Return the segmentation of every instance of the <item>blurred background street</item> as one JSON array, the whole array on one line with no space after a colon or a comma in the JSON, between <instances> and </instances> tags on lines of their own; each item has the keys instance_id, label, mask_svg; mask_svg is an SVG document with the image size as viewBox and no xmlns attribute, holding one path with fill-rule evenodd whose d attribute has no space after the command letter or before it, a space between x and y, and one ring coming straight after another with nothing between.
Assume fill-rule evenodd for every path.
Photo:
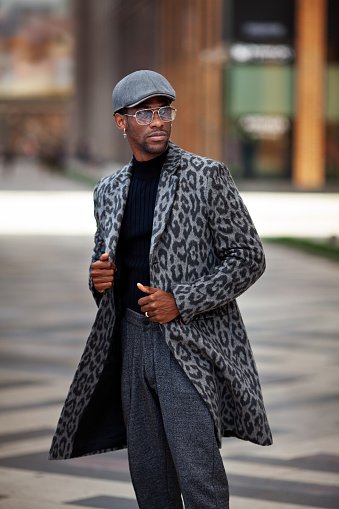
<instances>
[{"instance_id":1,"label":"blurred background street","mask_svg":"<svg viewBox=\"0 0 339 509\"><path fill-rule=\"evenodd\" d=\"M96 313L96 307L86 284L94 236L92 189L98 179L115 171L132 156L112 118L111 95L114 84L129 72L148 67L165 75L176 89L178 113L171 138L184 149L226 162L263 240L268 266L262 278L238 300L259 368L267 410L274 436L274 445L268 449L231 439L224 440L222 453L231 486L231 509L339 509L339 40L339 2L329 0L151 0L0 0L0 509L59 509L67 507L110 509L137 509L130 481L126 451L60 462L47 462L47 452L62 405Z\"/></svg>"}]
</instances>

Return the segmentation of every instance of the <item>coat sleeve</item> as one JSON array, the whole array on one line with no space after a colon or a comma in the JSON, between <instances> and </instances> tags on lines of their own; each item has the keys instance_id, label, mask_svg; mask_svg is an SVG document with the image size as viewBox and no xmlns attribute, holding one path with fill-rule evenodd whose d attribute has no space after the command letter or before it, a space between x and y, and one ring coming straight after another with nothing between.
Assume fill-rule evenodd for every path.
<instances>
[{"instance_id":1,"label":"coat sleeve","mask_svg":"<svg viewBox=\"0 0 339 509\"><path fill-rule=\"evenodd\" d=\"M95 187L93 195L94 201L94 214L96 222L96 232L94 238L94 248L92 257L91 264L96 261L100 259L101 255L105 252L105 247L103 227L104 221L103 191L103 187L99 181ZM91 270L91 266L89 269L89 286L96 303L98 307L100 303L103 295L103 294L97 291L94 286L93 281L90 274Z\"/></svg>"},{"instance_id":2,"label":"coat sleeve","mask_svg":"<svg viewBox=\"0 0 339 509\"><path fill-rule=\"evenodd\" d=\"M261 276L265 269L265 258L263 249L260 239L249 214L242 200L230 174L226 167L220 163L217 169L215 165L209 175L205 193L207 217L213 240L213 253L218 262L210 273L188 284L179 284L172 288L183 322L187 323L193 319L195 315L216 309L225 305L239 296L246 290Z\"/></svg>"}]
</instances>

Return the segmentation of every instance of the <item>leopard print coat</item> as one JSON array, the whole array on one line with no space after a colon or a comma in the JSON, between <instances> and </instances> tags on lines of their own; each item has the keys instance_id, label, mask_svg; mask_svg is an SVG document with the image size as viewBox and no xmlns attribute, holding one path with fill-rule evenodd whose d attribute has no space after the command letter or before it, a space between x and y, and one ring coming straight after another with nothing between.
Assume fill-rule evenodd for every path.
<instances>
[{"instance_id":1,"label":"leopard print coat","mask_svg":"<svg viewBox=\"0 0 339 509\"><path fill-rule=\"evenodd\" d=\"M170 142L169 151L161 173L155 209L150 254L150 284L174 294L181 318L161 325L164 337L173 354L206 403L213 417L220 445L222 436L233 436L262 445L271 445L272 438L265 410L256 366L243 322L235 299L251 286L265 270L265 258L260 240L247 210L226 167L221 163L186 152ZM113 450L126 447L125 431L121 412L119 380L120 376L119 338L113 294L110 289L99 295L93 287L90 278L90 285L99 308L94 324L61 414L51 447L49 459L58 459ZM115 261L115 254L132 172L131 163L114 174L99 181L94 191L95 213L97 224L93 261L99 259L102 253L109 252L111 261Z\"/></svg>"}]
</instances>

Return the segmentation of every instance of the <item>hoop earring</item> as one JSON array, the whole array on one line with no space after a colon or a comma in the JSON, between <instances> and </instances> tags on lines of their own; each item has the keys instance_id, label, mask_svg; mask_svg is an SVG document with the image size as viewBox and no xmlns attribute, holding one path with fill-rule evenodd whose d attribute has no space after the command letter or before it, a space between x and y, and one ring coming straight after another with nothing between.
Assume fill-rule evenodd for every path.
<instances>
[{"instance_id":1,"label":"hoop earring","mask_svg":"<svg viewBox=\"0 0 339 509\"><path fill-rule=\"evenodd\" d=\"M124 128L123 137L125 140L127 137L126 128Z\"/></svg>"}]
</instances>

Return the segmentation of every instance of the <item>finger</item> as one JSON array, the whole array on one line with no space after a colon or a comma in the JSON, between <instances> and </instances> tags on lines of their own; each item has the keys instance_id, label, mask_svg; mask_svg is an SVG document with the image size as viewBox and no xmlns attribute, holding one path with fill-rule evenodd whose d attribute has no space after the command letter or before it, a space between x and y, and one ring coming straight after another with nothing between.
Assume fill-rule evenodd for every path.
<instances>
[{"instance_id":1,"label":"finger","mask_svg":"<svg viewBox=\"0 0 339 509\"><path fill-rule=\"evenodd\" d=\"M114 277L110 276L108 277L101 277L95 276L91 278L93 279L92 280L94 285L98 285L108 283L113 283L114 281Z\"/></svg>"},{"instance_id":2,"label":"finger","mask_svg":"<svg viewBox=\"0 0 339 509\"><path fill-rule=\"evenodd\" d=\"M138 288L143 292L148 294L152 294L156 292L158 289L159 288L155 288L143 285L141 283L137 283Z\"/></svg>"},{"instance_id":3,"label":"finger","mask_svg":"<svg viewBox=\"0 0 339 509\"><path fill-rule=\"evenodd\" d=\"M103 266L106 266L112 268L115 270L116 270L116 265L112 262L109 259L109 254L107 253L105 253L101 255L100 260L94 263L103 264Z\"/></svg>"},{"instance_id":4,"label":"finger","mask_svg":"<svg viewBox=\"0 0 339 509\"><path fill-rule=\"evenodd\" d=\"M107 262L97 261L91 264L91 269L98 270L108 269L107 270L113 269L113 265L111 262Z\"/></svg>"},{"instance_id":5,"label":"finger","mask_svg":"<svg viewBox=\"0 0 339 509\"><path fill-rule=\"evenodd\" d=\"M148 310L149 310L149 305L151 302L150 297L143 297L138 300L138 305L143 307L147 306L147 308L143 309L141 309L143 313L144 312Z\"/></svg>"},{"instance_id":6,"label":"finger","mask_svg":"<svg viewBox=\"0 0 339 509\"><path fill-rule=\"evenodd\" d=\"M96 285L95 288L99 293L103 293L106 289L112 288L113 284L114 283L108 283L104 284Z\"/></svg>"},{"instance_id":7,"label":"finger","mask_svg":"<svg viewBox=\"0 0 339 509\"><path fill-rule=\"evenodd\" d=\"M93 281L95 289L99 291L103 291L108 288L110 288L114 285L114 281L112 280L108 281L100 280L96 280L98 281Z\"/></svg>"},{"instance_id":8,"label":"finger","mask_svg":"<svg viewBox=\"0 0 339 509\"><path fill-rule=\"evenodd\" d=\"M102 277L114 276L114 272L116 272L112 269L99 269L96 267L92 267L91 270L91 275L92 277L95 276L99 277L104 276Z\"/></svg>"},{"instance_id":9,"label":"finger","mask_svg":"<svg viewBox=\"0 0 339 509\"><path fill-rule=\"evenodd\" d=\"M142 311L145 316L151 321L153 322L157 322L158 320L157 318L158 314L156 310L144 309L146 310Z\"/></svg>"}]
</instances>

